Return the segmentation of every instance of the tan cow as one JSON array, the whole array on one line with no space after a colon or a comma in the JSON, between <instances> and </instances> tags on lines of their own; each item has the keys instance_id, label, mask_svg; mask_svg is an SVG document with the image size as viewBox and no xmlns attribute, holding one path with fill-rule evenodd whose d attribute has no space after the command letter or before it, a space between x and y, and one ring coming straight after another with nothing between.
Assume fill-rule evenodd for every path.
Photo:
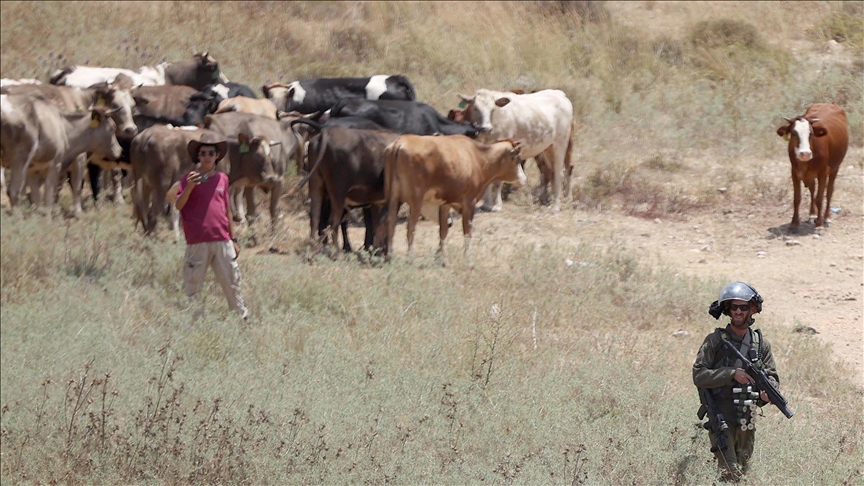
<instances>
[{"instance_id":1,"label":"tan cow","mask_svg":"<svg viewBox=\"0 0 864 486\"><path fill-rule=\"evenodd\" d=\"M438 255L444 265L444 243L448 230L447 218L451 207L461 212L465 239L464 254L470 265L469 253L472 222L476 206L490 182L497 180L521 185L526 182L519 146L511 140L500 141L486 145L463 135L440 136L402 135L385 149L385 184L387 229L385 251L391 254L392 244L397 215L402 203L409 203L410 211L407 226L408 254L411 254L415 229L423 204L433 204L439 206L439 246Z\"/></svg>"},{"instance_id":2,"label":"tan cow","mask_svg":"<svg viewBox=\"0 0 864 486\"><path fill-rule=\"evenodd\" d=\"M233 112L239 112L253 114L261 116L275 120L278 119L276 106L270 99L256 99L243 96L237 96L237 97L225 99L219 105L214 114Z\"/></svg>"},{"instance_id":3,"label":"tan cow","mask_svg":"<svg viewBox=\"0 0 864 486\"><path fill-rule=\"evenodd\" d=\"M116 125L103 108L95 107L86 112L63 112L53 103L26 95L2 94L0 98L0 132L0 150L3 166L10 168L10 180L7 188L12 208L16 207L26 179L29 183L36 204L53 205L59 176L72 163L80 159L77 155L89 152L101 157L120 158L121 148L115 135ZM81 201L80 189L81 181L80 176L73 183L76 212L80 211ZM43 184L45 188L44 193L40 194Z\"/></svg>"}]
</instances>

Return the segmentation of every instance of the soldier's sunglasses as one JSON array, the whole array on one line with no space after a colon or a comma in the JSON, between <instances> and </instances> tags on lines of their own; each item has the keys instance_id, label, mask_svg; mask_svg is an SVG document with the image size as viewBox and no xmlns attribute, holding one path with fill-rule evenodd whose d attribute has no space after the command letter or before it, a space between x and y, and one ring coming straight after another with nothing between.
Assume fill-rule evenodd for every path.
<instances>
[{"instance_id":1,"label":"soldier's sunglasses","mask_svg":"<svg viewBox=\"0 0 864 486\"><path fill-rule=\"evenodd\" d=\"M749 302L748 304L731 304L729 305L730 311L738 310L745 311L749 310L750 306Z\"/></svg>"}]
</instances>

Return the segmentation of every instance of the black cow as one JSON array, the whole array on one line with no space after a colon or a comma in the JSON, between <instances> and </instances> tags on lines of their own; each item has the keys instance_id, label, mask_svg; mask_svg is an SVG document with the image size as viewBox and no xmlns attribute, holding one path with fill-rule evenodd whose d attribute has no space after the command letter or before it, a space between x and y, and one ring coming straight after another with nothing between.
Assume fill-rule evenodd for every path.
<instances>
[{"instance_id":1,"label":"black cow","mask_svg":"<svg viewBox=\"0 0 864 486\"><path fill-rule=\"evenodd\" d=\"M311 168L308 175L298 184L297 189L308 181L311 200L310 215L310 239L321 234L323 228L330 227L335 231L337 225L342 227L344 251L351 251L344 216L349 208L363 208L366 231L364 249L371 249L379 209L384 204L383 149L398 137L398 132L347 128L339 123L321 125L306 119L299 119L291 122L292 127L299 123L308 125L321 134L310 139L308 151ZM321 213L329 199L331 210L329 219ZM338 239L334 233L332 244L337 245Z\"/></svg>"},{"instance_id":2,"label":"black cow","mask_svg":"<svg viewBox=\"0 0 864 486\"><path fill-rule=\"evenodd\" d=\"M403 100L413 101L417 98L413 85L404 75L376 75L370 77L348 78L319 78L297 81L286 84L279 83L262 86L263 96L274 102L278 110L287 112L296 111L305 114L327 111L341 99L347 97L359 97L364 99Z\"/></svg>"},{"instance_id":3,"label":"black cow","mask_svg":"<svg viewBox=\"0 0 864 486\"><path fill-rule=\"evenodd\" d=\"M473 138L477 137L480 130L466 123L459 123L448 119L439 113L432 107L424 103L413 101L381 100L368 100L357 98L342 98L330 111L330 118L337 118L350 116L368 119L387 129L404 134L427 135L441 134L446 135L465 135Z\"/></svg>"}]
</instances>

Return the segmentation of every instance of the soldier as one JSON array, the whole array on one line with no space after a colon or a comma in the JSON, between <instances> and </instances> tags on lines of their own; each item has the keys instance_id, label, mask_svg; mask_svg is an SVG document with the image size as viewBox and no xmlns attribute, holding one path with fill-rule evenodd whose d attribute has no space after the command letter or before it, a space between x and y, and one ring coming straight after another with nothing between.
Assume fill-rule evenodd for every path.
<instances>
[{"instance_id":1,"label":"soldier","mask_svg":"<svg viewBox=\"0 0 864 486\"><path fill-rule=\"evenodd\" d=\"M730 317L730 323L724 328L718 328L705 338L693 366L693 383L709 394L725 421L725 425L709 430L709 436L722 480L737 482L746 474L755 444L755 420L759 408L770 402L764 390L756 390L755 381L741 366L741 361L722 345L722 339L729 341L758 368L762 369L776 387L779 381L770 344L762 335L761 330L750 328L754 322L753 315L761 312L763 300L755 289L743 282L732 282L723 287L718 298L709 308L709 313L717 320L722 313ZM719 430L724 437L719 440L715 430ZM703 406L711 406L703 401Z\"/></svg>"}]
</instances>

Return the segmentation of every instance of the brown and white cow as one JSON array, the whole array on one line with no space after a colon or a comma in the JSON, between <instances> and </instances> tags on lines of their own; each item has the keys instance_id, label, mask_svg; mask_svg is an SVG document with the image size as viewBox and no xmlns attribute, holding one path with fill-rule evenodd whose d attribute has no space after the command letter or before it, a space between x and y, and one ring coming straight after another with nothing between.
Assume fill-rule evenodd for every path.
<instances>
[{"instance_id":1,"label":"brown and white cow","mask_svg":"<svg viewBox=\"0 0 864 486\"><path fill-rule=\"evenodd\" d=\"M121 151L115 133L116 127L114 122L102 107L96 107L84 112L63 112L53 103L27 95L1 94L0 99L0 132L0 150L3 166L10 169L10 179L7 189L13 211L27 179L36 203L50 206L54 205L59 174L63 173L70 164L83 160L79 155L87 152L104 157L120 157ZM81 201L80 190L83 167L78 167L78 181L73 180L73 191L75 198L75 211L80 213ZM46 190L40 194L43 184Z\"/></svg>"},{"instance_id":2,"label":"brown and white cow","mask_svg":"<svg viewBox=\"0 0 864 486\"><path fill-rule=\"evenodd\" d=\"M397 214L402 203L408 203L410 209L407 227L408 255L411 254L415 229L423 204L433 204L439 206L439 234L440 238L438 254L443 265L444 242L448 231L447 219L451 208L461 211L463 231L465 237L464 256L470 262L469 253L472 223L476 205L488 185L495 179L520 185L526 182L519 145L511 140L498 141L491 144L477 142L466 136L428 136L402 135L385 149L386 238L386 251L391 254Z\"/></svg>"},{"instance_id":3,"label":"brown and white cow","mask_svg":"<svg viewBox=\"0 0 864 486\"><path fill-rule=\"evenodd\" d=\"M848 148L848 125L845 111L836 104L813 104L806 110L805 114L791 119L786 118L788 124L777 128L777 134L788 140L788 153L791 164L791 174L794 192L793 205L793 214L790 229L797 230L799 223L799 207L801 200L801 181L808 187L811 196L810 219L815 218L815 230L822 230L830 224L830 206L836 176ZM823 196L825 203L823 209Z\"/></svg>"},{"instance_id":4,"label":"brown and white cow","mask_svg":"<svg viewBox=\"0 0 864 486\"><path fill-rule=\"evenodd\" d=\"M270 99L260 99L250 98L243 96L234 97L226 99L219 103L218 107L214 114L233 112L237 112L253 114L274 120L278 119L276 106Z\"/></svg>"},{"instance_id":5,"label":"brown and white cow","mask_svg":"<svg viewBox=\"0 0 864 486\"><path fill-rule=\"evenodd\" d=\"M561 191L565 174L565 167L570 163L566 160L572 156L569 149L573 128L573 105L562 90L543 90L528 94L518 94L480 89L471 97L459 95L465 106L468 120L481 129L479 140L488 141L506 139L513 139L520 144L522 156L526 159L542 154L552 167L553 210L558 211L560 207ZM497 188L494 192L494 200L488 196L483 207L489 210L499 211L502 207L500 184L496 182Z\"/></svg>"},{"instance_id":6,"label":"brown and white cow","mask_svg":"<svg viewBox=\"0 0 864 486\"><path fill-rule=\"evenodd\" d=\"M81 65L66 67L54 73L50 80L51 84L86 88L98 83L105 82L111 83L118 75L123 74L132 80L134 86L184 85L192 87L199 91L209 84L229 81L221 71L218 62L206 52L194 54L192 59L178 62L167 62L154 66L143 66L136 72L128 69L84 66Z\"/></svg>"}]
</instances>

